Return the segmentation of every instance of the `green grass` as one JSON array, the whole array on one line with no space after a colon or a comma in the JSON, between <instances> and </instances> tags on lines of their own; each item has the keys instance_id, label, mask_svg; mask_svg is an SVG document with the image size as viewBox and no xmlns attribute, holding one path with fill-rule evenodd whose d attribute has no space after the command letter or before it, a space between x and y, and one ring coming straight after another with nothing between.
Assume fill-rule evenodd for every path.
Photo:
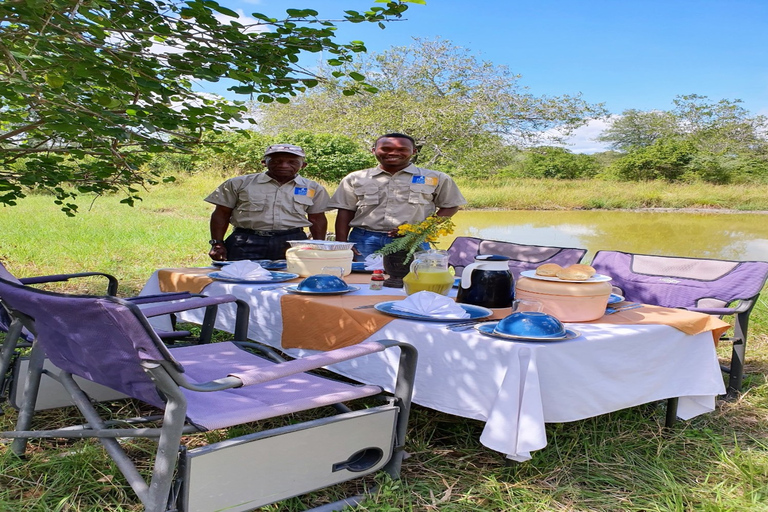
<instances>
[{"instance_id":1,"label":"green grass","mask_svg":"<svg viewBox=\"0 0 768 512\"><path fill-rule=\"evenodd\" d=\"M413 412L403 478L395 483L379 476L380 492L365 502L364 510L377 511L638 511L767 511L768 503L768 289L752 315L747 361L745 392L738 402L719 404L717 411L664 430L664 404L649 404L577 422L547 425L548 446L526 463L507 465L501 455L482 446L478 441L483 424L416 406ZM0 221L4 227L0 258L18 277L98 269L119 276L121 296L136 294L154 269L169 265L206 265L207 218L211 210L201 199L221 181L221 177L199 177L154 190L134 209L118 205L116 198L103 198L73 220L58 212L48 196L30 196L17 207L0 209ZM0 439L0 510L118 512L142 510L137 499L98 444L92 441L45 440L32 442L25 461L14 458ZM508 208L606 208L722 206L738 209L768 210L766 189L611 184L592 182L543 182L530 180L512 183L501 189L492 183L463 187L472 206ZM363 489L354 482L266 508L272 512L302 510L305 506L335 500L345 492ZM71 407L40 414L35 425L55 425L77 414ZM61 285L69 291L102 293L105 282L96 278ZM0 430L12 430L17 414L8 408L0 418ZM150 451L146 443L130 443L129 452L138 459ZM211 432L203 437L216 440L235 432ZM130 403L115 403L111 407L132 407ZM718 349L726 356L729 347Z\"/></svg>"}]
</instances>

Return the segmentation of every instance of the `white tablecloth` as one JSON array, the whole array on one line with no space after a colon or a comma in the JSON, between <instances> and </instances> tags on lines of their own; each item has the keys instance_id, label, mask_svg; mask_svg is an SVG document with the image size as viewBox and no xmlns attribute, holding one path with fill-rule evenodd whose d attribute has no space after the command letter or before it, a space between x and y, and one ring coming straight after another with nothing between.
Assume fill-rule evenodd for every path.
<instances>
[{"instance_id":1,"label":"white tablecloth","mask_svg":"<svg viewBox=\"0 0 768 512\"><path fill-rule=\"evenodd\" d=\"M570 341L541 343L515 342L485 336L472 329L458 332L448 331L445 324L395 319L372 336L371 340L392 339L410 343L418 349L419 355L413 402L444 412L486 422L480 440L486 446L519 461L531 459L531 452L547 446L545 423L574 421L666 398L679 397L678 416L687 419L714 409L716 396L725 392L711 332L690 336L667 325L567 324L583 335ZM267 285L250 285L214 282L202 292L208 295L231 294L248 302L251 308L249 338L279 348L282 330L280 298L286 292L281 289L259 291ZM398 351L386 351L336 365L331 370L362 382L379 384L391 391L394 387ZM231 332L234 328L234 308L221 308L216 328ZM155 273L142 290L142 294L161 293ZM202 311L182 314L183 320L201 323ZM393 295L393 289L372 292L363 288L359 293ZM311 352L293 349L285 352L295 356Z\"/></svg>"}]
</instances>

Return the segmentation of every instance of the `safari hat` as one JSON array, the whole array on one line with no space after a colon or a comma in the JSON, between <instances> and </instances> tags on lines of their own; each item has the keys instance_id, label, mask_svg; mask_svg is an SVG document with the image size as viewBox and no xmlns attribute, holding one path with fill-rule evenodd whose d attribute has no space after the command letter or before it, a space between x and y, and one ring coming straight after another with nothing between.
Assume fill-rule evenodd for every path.
<instances>
[{"instance_id":1,"label":"safari hat","mask_svg":"<svg viewBox=\"0 0 768 512\"><path fill-rule=\"evenodd\" d=\"M288 153L303 157L306 157L304 150L300 147L295 145L287 144L275 144L268 147L264 155L265 157L271 154L278 153Z\"/></svg>"}]
</instances>

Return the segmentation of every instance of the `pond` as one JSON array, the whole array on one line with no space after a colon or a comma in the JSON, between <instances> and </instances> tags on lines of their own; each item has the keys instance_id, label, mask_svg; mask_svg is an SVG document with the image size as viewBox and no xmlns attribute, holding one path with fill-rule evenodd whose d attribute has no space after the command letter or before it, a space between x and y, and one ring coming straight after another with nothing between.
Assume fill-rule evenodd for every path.
<instances>
[{"instance_id":1,"label":"pond","mask_svg":"<svg viewBox=\"0 0 768 512\"><path fill-rule=\"evenodd\" d=\"M526 244L585 248L590 250L585 259L590 260L597 250L616 250L638 253L740 260L768 260L768 214L663 212L591 210L587 211L461 211L454 218L456 225L455 236L467 236ZM447 248L453 238L441 240L440 248Z\"/></svg>"}]
</instances>

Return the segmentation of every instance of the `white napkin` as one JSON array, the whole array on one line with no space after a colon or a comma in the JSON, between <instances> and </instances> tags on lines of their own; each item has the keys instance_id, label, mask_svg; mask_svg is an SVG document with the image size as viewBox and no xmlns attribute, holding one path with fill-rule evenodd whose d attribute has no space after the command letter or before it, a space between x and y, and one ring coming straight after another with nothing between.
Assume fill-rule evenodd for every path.
<instances>
[{"instance_id":1,"label":"white napkin","mask_svg":"<svg viewBox=\"0 0 768 512\"><path fill-rule=\"evenodd\" d=\"M404 300L396 302L391 306L393 310L428 316L435 318L454 319L460 319L469 318L471 315L452 299L448 297L429 291L420 291L409 296Z\"/></svg>"},{"instance_id":2,"label":"white napkin","mask_svg":"<svg viewBox=\"0 0 768 512\"><path fill-rule=\"evenodd\" d=\"M223 267L219 274L224 277L246 280L255 280L271 276L271 273L259 264L248 260L243 260L241 261L236 261Z\"/></svg>"},{"instance_id":3,"label":"white napkin","mask_svg":"<svg viewBox=\"0 0 768 512\"><path fill-rule=\"evenodd\" d=\"M364 262L364 266L365 270L384 270L383 261L383 255L379 254L371 254L366 256Z\"/></svg>"}]
</instances>

